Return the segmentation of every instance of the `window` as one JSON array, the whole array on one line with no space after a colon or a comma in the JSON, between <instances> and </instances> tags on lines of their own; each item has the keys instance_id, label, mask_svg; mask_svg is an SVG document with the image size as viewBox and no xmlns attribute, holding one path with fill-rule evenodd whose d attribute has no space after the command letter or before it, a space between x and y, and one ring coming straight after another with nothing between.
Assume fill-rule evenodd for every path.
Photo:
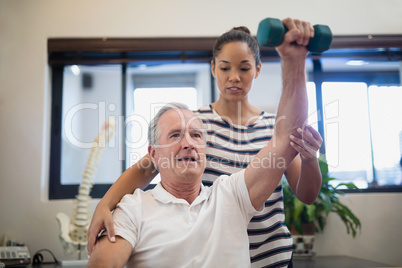
<instances>
[{"instance_id":1,"label":"window","mask_svg":"<svg viewBox=\"0 0 402 268\"><path fill-rule=\"evenodd\" d=\"M325 142L323 146L324 150L323 154L329 166L329 175L337 179L333 184L352 182L365 191L401 191L402 185L401 173L402 169L401 162L402 152L401 148L402 124L397 120L392 119L402 117L402 111L400 107L400 97L402 93L402 87L393 85L400 85L400 63L375 60L367 60L363 61L353 61L358 72L347 66L347 60L340 64L327 64L326 71L319 68L323 67L318 65L320 105L322 120L318 120L318 124ZM339 72L339 76L334 75Z\"/></svg>"},{"instance_id":2,"label":"window","mask_svg":"<svg viewBox=\"0 0 402 268\"><path fill-rule=\"evenodd\" d=\"M211 51L215 38L161 38L155 39L52 39L48 41L49 62L52 72L51 137L49 183L49 199L75 198L92 142L107 119L114 118L118 129L114 137L107 145L100 158L91 195L100 198L125 169L146 153L146 137L143 130L160 105L170 101L184 101L192 108L213 102L219 95L209 70ZM391 37L373 38L375 45L365 37L334 37L333 48L321 55L309 54L308 73L309 123L319 131L326 141L319 152L327 157L331 174L340 181L353 181L365 191L389 191L401 191L402 179L400 161L402 150L402 127L399 118L402 114L400 78L402 54L402 36ZM280 93L280 63L276 50L269 48L262 48L263 71L270 73L259 77L250 96L250 102L267 112L275 112ZM173 99L163 98L160 92L168 93ZM357 61L346 64L351 59ZM182 93L172 92L179 89ZM354 48L358 45L363 48ZM161 97L158 101L155 96Z\"/></svg>"},{"instance_id":3,"label":"window","mask_svg":"<svg viewBox=\"0 0 402 268\"><path fill-rule=\"evenodd\" d=\"M114 181L139 157L144 154L144 137L135 136L137 129L148 125L149 120L163 104L174 100L186 102L193 109L212 101L212 86L209 67L210 51L165 51L149 52L149 43L138 40L130 45L130 52L125 53L105 52L96 53L88 52L87 48L81 48L72 52L66 51L60 53L60 44L56 38L54 47L49 44L49 63L52 69L52 108L49 189L49 199L59 199L74 198L78 191L93 142L106 120L113 119L116 123L116 133L103 150L96 167L96 172L93 178L94 184L91 193L91 197L102 197ZM205 41L212 47L207 38L200 42L196 40L192 46L196 46ZM169 40L161 42L154 40L156 44L169 45ZM162 93L156 91L168 92L168 97L163 97ZM146 136L146 129L141 131ZM91 49L97 46L88 45ZM179 46L174 42L175 49ZM142 151L136 150L142 146ZM149 99L150 92L153 100Z\"/></svg>"},{"instance_id":4,"label":"window","mask_svg":"<svg viewBox=\"0 0 402 268\"><path fill-rule=\"evenodd\" d=\"M402 87L388 87L368 86L364 83L350 83L328 82L323 84L324 124L326 137L326 159L329 165L330 175L337 178L339 182L348 182L352 181L361 189L395 185L401 185L402 180L400 161L402 154L402 120L393 120L402 116L400 101L402 96Z\"/></svg>"},{"instance_id":5,"label":"window","mask_svg":"<svg viewBox=\"0 0 402 268\"><path fill-rule=\"evenodd\" d=\"M326 159L329 166L330 175L343 182L353 181L360 188L367 188L372 179L372 164L370 134L367 95L367 85L364 83L354 83L326 82L322 84L322 89L324 112L324 123L326 147Z\"/></svg>"},{"instance_id":6,"label":"window","mask_svg":"<svg viewBox=\"0 0 402 268\"><path fill-rule=\"evenodd\" d=\"M94 140L108 119L113 118L114 119L121 115L122 101L120 88L121 82L121 66L95 66L89 67L73 65L64 68L62 116L63 121L61 131L62 138L61 151L61 175L60 179L62 185L80 184L82 178L82 174L85 169L90 150L94 145ZM111 183L116 179L110 180L119 176L122 171L122 166L120 162L121 156L119 153L121 146L120 132L117 127L117 132L106 144L107 149L103 151L98 163L94 181L101 184Z\"/></svg>"},{"instance_id":7,"label":"window","mask_svg":"<svg viewBox=\"0 0 402 268\"><path fill-rule=\"evenodd\" d=\"M92 180L96 183L92 191L96 193L104 193L115 180L123 172L122 159L122 144L121 133L118 120L122 116L123 103L121 88L121 65L99 65L95 66L67 65L61 68L53 68L52 125L51 156L50 161L50 177L55 179L49 181L49 198L71 198L75 196L78 190L77 185L81 183L83 172L87 168L91 149L95 146L94 141L107 120L111 118L115 119L117 126L117 131L106 144L96 165L96 171Z\"/></svg>"},{"instance_id":8,"label":"window","mask_svg":"<svg viewBox=\"0 0 402 268\"><path fill-rule=\"evenodd\" d=\"M386 87L370 86L368 89L370 123L373 148L373 158L374 166L373 179L372 183L379 186L386 185L402 185L402 107L401 103L402 97L402 87Z\"/></svg>"}]
</instances>

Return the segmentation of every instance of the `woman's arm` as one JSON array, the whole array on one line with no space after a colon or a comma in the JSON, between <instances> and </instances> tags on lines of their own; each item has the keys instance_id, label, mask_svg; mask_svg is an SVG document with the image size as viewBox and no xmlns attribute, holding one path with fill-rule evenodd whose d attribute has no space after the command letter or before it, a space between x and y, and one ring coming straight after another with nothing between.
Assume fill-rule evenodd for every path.
<instances>
[{"instance_id":1,"label":"woman's arm","mask_svg":"<svg viewBox=\"0 0 402 268\"><path fill-rule=\"evenodd\" d=\"M104 205L110 209L108 210L113 210L121 199L125 194L131 194L138 188L144 189L152 180L158 173L155 168L151 160L147 154L135 164L128 168L111 187L105 195L98 204Z\"/></svg>"},{"instance_id":2,"label":"woman's arm","mask_svg":"<svg viewBox=\"0 0 402 268\"><path fill-rule=\"evenodd\" d=\"M88 231L88 244L87 242L88 253L91 254L94 244L95 246L96 239L100 231L106 229L108 234L109 239L111 242L115 242L115 236L111 211L115 208L117 204L125 194L129 194L134 192L138 188L144 189L158 173L154 167L151 160L147 154L138 162L126 170L112 186L98 204L94 212Z\"/></svg>"},{"instance_id":3,"label":"woman's arm","mask_svg":"<svg viewBox=\"0 0 402 268\"><path fill-rule=\"evenodd\" d=\"M288 182L293 192L299 200L306 204L312 204L316 199L321 188L322 179L317 157L316 154L323 141L320 135L315 129L310 126L306 126L304 130L298 129L302 139L292 136L291 139L291 145L295 150L299 152L299 156L296 157L289 166L285 173Z\"/></svg>"}]
</instances>

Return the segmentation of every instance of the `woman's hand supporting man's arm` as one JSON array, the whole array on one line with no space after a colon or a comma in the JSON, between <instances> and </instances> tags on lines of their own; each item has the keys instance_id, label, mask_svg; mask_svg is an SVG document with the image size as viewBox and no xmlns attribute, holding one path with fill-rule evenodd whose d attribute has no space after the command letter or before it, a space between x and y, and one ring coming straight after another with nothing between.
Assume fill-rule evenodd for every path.
<instances>
[{"instance_id":1,"label":"woman's hand supporting man's arm","mask_svg":"<svg viewBox=\"0 0 402 268\"><path fill-rule=\"evenodd\" d=\"M138 162L126 170L112 186L98 204L96 208L90 225L88 231L88 241L87 246L88 250L88 254L91 254L93 248L96 242L99 232L106 229L108 234L109 240L114 243L115 239L115 233L113 224L113 220L111 212L124 195L133 193L138 188L144 189L152 180L157 174L157 172L147 154Z\"/></svg>"}]
</instances>

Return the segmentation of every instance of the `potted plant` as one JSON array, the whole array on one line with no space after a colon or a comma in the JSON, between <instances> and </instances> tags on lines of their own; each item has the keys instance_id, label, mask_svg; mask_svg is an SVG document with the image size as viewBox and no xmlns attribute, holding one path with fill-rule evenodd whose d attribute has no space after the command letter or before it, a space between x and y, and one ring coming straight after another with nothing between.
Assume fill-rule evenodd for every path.
<instances>
[{"instance_id":1,"label":"potted plant","mask_svg":"<svg viewBox=\"0 0 402 268\"><path fill-rule=\"evenodd\" d=\"M294 240L294 253L307 253L311 250L314 239L314 232L323 232L326 222L328 216L331 212L335 213L339 216L346 227L347 233L355 237L361 226L360 220L356 216L348 207L340 202L339 197L346 194L339 189L345 187L348 189L358 189L354 183L341 183L334 187L330 182L336 179L328 176L328 164L320 158L318 159L322 178L322 184L320 192L315 202L311 205L307 205L298 200L293 193L287 181L283 181L284 208L285 214L285 223L291 232ZM307 236L307 238L302 238L299 236Z\"/></svg>"}]
</instances>

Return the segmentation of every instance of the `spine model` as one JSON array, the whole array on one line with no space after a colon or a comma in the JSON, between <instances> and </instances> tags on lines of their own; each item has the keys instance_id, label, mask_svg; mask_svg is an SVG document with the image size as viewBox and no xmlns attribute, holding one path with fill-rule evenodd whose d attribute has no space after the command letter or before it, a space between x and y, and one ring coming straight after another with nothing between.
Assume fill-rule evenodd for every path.
<instances>
[{"instance_id":1,"label":"spine model","mask_svg":"<svg viewBox=\"0 0 402 268\"><path fill-rule=\"evenodd\" d=\"M101 154L105 147L107 141L109 141L114 134L115 128L115 123L113 120L109 120L104 126L101 131L93 142L89 157L84 171L82 175L82 181L79 187L74 206L73 216L71 220L65 213L58 213L56 216L60 226L60 235L59 237L65 252L65 254L70 255L74 253L78 253L80 257L82 250L86 248L87 242L87 233L91 218L89 206L89 203L91 199L90 194L93 184L93 179L96 172L96 168Z\"/></svg>"}]
</instances>

